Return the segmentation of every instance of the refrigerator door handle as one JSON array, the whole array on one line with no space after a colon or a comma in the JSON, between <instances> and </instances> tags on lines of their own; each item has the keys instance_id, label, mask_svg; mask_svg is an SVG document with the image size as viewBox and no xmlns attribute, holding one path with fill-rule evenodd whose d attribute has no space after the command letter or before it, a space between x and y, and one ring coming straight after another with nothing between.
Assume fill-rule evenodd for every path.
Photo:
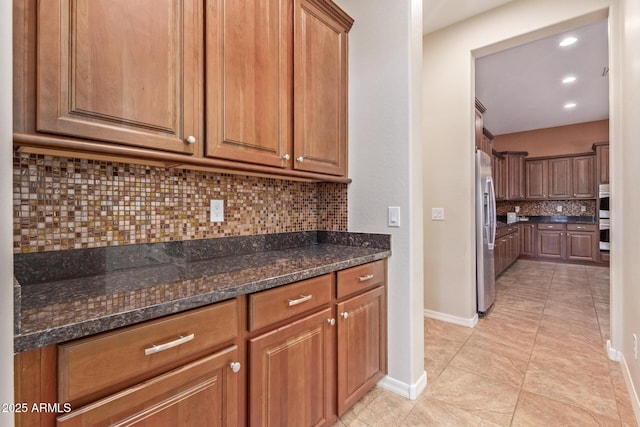
<instances>
[{"instance_id":1,"label":"refrigerator door handle","mask_svg":"<svg viewBox=\"0 0 640 427\"><path fill-rule=\"evenodd\" d=\"M495 192L492 177L487 177L486 180L487 189L489 194L489 202L487 205L489 212L488 218L489 224L488 249L493 251L495 246L496 226L496 203Z\"/></svg>"}]
</instances>

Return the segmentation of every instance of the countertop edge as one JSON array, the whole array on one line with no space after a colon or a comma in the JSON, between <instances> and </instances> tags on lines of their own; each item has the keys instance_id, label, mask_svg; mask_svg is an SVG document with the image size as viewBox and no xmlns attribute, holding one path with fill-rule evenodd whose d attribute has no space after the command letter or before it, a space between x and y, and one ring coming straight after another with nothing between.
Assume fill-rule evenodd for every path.
<instances>
[{"instance_id":1,"label":"countertop edge","mask_svg":"<svg viewBox=\"0 0 640 427\"><path fill-rule=\"evenodd\" d=\"M14 352L18 353L96 334L174 314L244 295L269 289L352 267L391 257L391 250L381 249L379 252L335 262L280 276L266 278L262 280L250 282L224 289L178 299L155 305L71 324L23 334L14 334Z\"/></svg>"}]
</instances>

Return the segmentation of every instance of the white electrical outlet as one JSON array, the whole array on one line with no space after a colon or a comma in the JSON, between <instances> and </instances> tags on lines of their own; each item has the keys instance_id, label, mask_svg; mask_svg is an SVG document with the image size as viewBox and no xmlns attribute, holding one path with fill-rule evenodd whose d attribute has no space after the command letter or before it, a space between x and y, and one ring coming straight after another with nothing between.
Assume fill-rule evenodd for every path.
<instances>
[{"instance_id":1,"label":"white electrical outlet","mask_svg":"<svg viewBox=\"0 0 640 427\"><path fill-rule=\"evenodd\" d=\"M586 212L587 209L586 206L582 205L581 208L581 212Z\"/></svg>"},{"instance_id":2,"label":"white electrical outlet","mask_svg":"<svg viewBox=\"0 0 640 427\"><path fill-rule=\"evenodd\" d=\"M518 213L520 212L520 208L519 206L515 206L514 211L516 212L514 213Z\"/></svg>"},{"instance_id":3,"label":"white electrical outlet","mask_svg":"<svg viewBox=\"0 0 640 427\"><path fill-rule=\"evenodd\" d=\"M444 221L445 219L445 217L444 208L432 208L432 220L439 221Z\"/></svg>"},{"instance_id":4,"label":"white electrical outlet","mask_svg":"<svg viewBox=\"0 0 640 427\"><path fill-rule=\"evenodd\" d=\"M210 202L210 222L224 222L224 200L220 200L212 199Z\"/></svg>"},{"instance_id":5,"label":"white electrical outlet","mask_svg":"<svg viewBox=\"0 0 640 427\"><path fill-rule=\"evenodd\" d=\"M558 212L562 212L563 208L562 205L558 205L556 208L557 213Z\"/></svg>"},{"instance_id":6,"label":"white electrical outlet","mask_svg":"<svg viewBox=\"0 0 640 427\"><path fill-rule=\"evenodd\" d=\"M633 349L634 359L637 360L638 360L638 339L636 334L634 332L633 337Z\"/></svg>"}]
</instances>

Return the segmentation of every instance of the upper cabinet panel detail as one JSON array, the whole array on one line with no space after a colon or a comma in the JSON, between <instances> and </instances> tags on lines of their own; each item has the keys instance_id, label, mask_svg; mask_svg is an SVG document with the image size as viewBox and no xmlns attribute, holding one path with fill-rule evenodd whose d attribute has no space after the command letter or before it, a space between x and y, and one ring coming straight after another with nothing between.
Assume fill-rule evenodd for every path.
<instances>
[{"instance_id":1,"label":"upper cabinet panel detail","mask_svg":"<svg viewBox=\"0 0 640 427\"><path fill-rule=\"evenodd\" d=\"M58 0L38 3L37 78L37 129L41 131L185 153L194 153L195 144L200 138L198 112L200 108L199 89L199 75L201 48L197 34L201 29L201 14L195 1L157 0Z\"/></svg>"}]
</instances>

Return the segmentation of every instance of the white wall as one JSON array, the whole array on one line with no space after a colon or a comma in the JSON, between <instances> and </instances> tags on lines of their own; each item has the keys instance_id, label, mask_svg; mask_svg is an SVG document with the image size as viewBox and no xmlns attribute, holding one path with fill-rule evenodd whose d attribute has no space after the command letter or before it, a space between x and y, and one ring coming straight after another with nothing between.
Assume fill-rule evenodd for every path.
<instances>
[{"instance_id":1,"label":"white wall","mask_svg":"<svg viewBox=\"0 0 640 427\"><path fill-rule=\"evenodd\" d=\"M13 233L12 192L12 74L12 2L3 0L0 4L0 163L0 200L4 200L0 205L0 404L13 402L13 276L12 237ZM0 424L4 426L13 426L13 414L0 412Z\"/></svg>"},{"instance_id":2,"label":"white wall","mask_svg":"<svg viewBox=\"0 0 640 427\"><path fill-rule=\"evenodd\" d=\"M388 325L389 331L389 376L381 385L407 396L415 397L425 385L423 335L422 213L421 166L421 106L422 0L405 0L393 2L393 8L387 0L341 0L336 2L356 20L349 36L349 174L353 181L349 189L349 230L392 234L392 256L389 261ZM387 228L387 206L399 206L401 210L401 228Z\"/></svg>"},{"instance_id":3,"label":"white wall","mask_svg":"<svg viewBox=\"0 0 640 427\"><path fill-rule=\"evenodd\" d=\"M568 29L567 20L571 20L574 27L606 16L609 0L523 0L513 2L425 36L423 47L424 98L423 105L424 131L424 179L429 185L424 185L425 217L424 224L425 242L425 308L432 314L472 326L475 314L475 275L473 170L474 126L474 55L481 56L528 41ZM444 207L445 221L431 221L430 215L432 207ZM574 18L594 13L583 20Z\"/></svg>"},{"instance_id":4,"label":"white wall","mask_svg":"<svg viewBox=\"0 0 640 427\"><path fill-rule=\"evenodd\" d=\"M638 396L640 389L640 361L633 358L633 333L640 338L640 259L640 192L637 187L640 182L640 123L640 61L640 2L636 0L622 0L621 5L620 35L619 64L620 85L617 89L620 100L614 100L620 111L617 124L620 130L619 143L611 146L612 166L613 175L611 185L613 209L612 227L615 232L612 236L612 284L621 286L615 288L612 297L612 308L616 306L622 309L615 312L612 318L612 338L614 347L621 352L621 358L636 416L640 423L640 402ZM616 328L620 322L622 327Z\"/></svg>"}]
</instances>

